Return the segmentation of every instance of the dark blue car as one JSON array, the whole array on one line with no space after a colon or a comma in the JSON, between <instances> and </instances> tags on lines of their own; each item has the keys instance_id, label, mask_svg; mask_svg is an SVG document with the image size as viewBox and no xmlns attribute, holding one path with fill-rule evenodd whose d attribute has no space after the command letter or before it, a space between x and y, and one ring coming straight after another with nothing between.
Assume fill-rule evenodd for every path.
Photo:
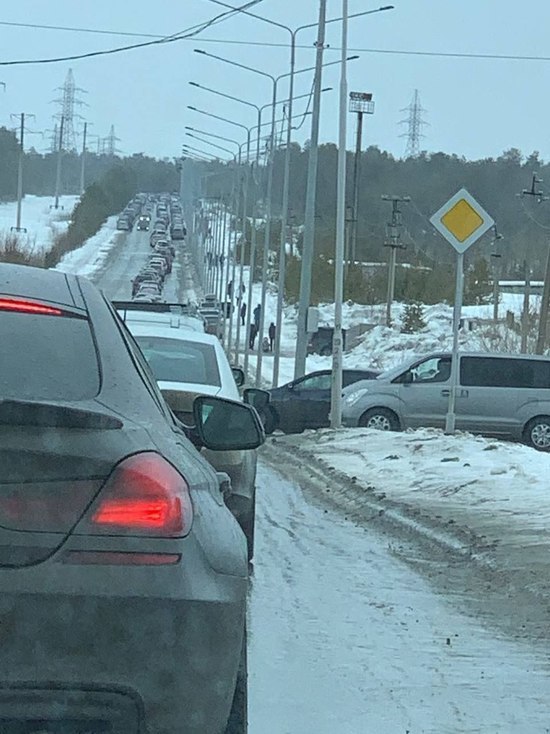
<instances>
[{"instance_id":1,"label":"dark blue car","mask_svg":"<svg viewBox=\"0 0 550 734\"><path fill-rule=\"evenodd\" d=\"M331 400L331 370L319 370L270 391L271 399L265 424L267 433L271 433L278 428L286 433L298 433L307 428L321 428L329 425L329 415ZM343 369L343 388L360 380L377 378L379 372L373 370Z\"/></svg>"}]
</instances>

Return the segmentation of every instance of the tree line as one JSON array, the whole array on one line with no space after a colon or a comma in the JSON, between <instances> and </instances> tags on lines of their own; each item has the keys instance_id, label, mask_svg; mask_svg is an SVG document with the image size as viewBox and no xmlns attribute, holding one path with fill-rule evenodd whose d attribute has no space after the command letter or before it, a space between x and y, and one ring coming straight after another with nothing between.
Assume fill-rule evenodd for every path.
<instances>
[{"instance_id":1,"label":"tree line","mask_svg":"<svg viewBox=\"0 0 550 734\"><path fill-rule=\"evenodd\" d=\"M467 253L467 299L475 303L488 294L494 267L498 263L500 278L523 278L526 260L533 278L542 278L550 241L550 203L520 193L530 188L534 171L544 180L550 181L550 165L541 160L537 151L526 157L515 147L494 158L471 161L459 156L443 153L423 153L417 157L399 159L373 146L361 154L359 190L357 257L359 261L384 263L387 259L387 227L391 217L391 204L381 199L382 195L411 196L411 203L403 206L402 241L406 248L398 252L398 261L432 270L398 269L395 295L402 300L432 302L451 299L454 291L454 252L430 224L429 217L461 187L465 186L493 217L502 238L497 243L491 231ZM331 290L331 258L334 252L336 219L337 147L331 143L320 146L319 156L315 227L315 265L314 290L325 292L328 300ZM308 148L294 144L291 150L290 209L289 218L296 231L300 233L304 219L308 158ZM349 267L347 293L361 292L363 299L378 302L385 296L385 272L376 273L366 282ZM208 195L230 197L234 170L230 164L207 164L210 171L218 170L218 175L210 175L206 182ZM277 150L274 159L274 192L273 209L277 218L281 216L284 150ZM348 153L348 204L352 201L353 154ZM299 280L300 260L289 263L289 283ZM261 200L266 181L260 181L258 192ZM291 297L296 295L289 285ZM302 236L298 235L298 250Z\"/></svg>"}]
</instances>

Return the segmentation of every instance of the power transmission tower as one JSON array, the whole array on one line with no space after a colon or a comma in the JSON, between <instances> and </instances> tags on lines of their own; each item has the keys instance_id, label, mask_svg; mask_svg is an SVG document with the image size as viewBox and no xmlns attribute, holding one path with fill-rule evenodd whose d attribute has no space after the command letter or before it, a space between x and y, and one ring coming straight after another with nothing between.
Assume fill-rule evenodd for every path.
<instances>
[{"instance_id":1,"label":"power transmission tower","mask_svg":"<svg viewBox=\"0 0 550 734\"><path fill-rule=\"evenodd\" d=\"M103 139L103 154L107 155L112 157L116 155L119 150L115 144L121 140L117 137L115 133L115 128L113 124L110 129L110 133L107 137Z\"/></svg>"},{"instance_id":2,"label":"power transmission tower","mask_svg":"<svg viewBox=\"0 0 550 734\"><path fill-rule=\"evenodd\" d=\"M409 113L407 117L398 124L407 126L407 132L399 136L407 139L407 143L405 153L405 158L418 156L420 153L420 140L425 137L422 132L423 128L429 124L423 118L423 114L428 112L421 106L419 92L416 88L414 92L412 103L407 107L400 111Z\"/></svg>"},{"instance_id":3,"label":"power transmission tower","mask_svg":"<svg viewBox=\"0 0 550 734\"><path fill-rule=\"evenodd\" d=\"M401 241L402 219L401 204L410 202L410 196L403 197L383 195L381 199L392 203L392 218L387 227L387 238L384 246L391 248L388 266L388 284L387 295L386 324L388 327L392 325L391 312L395 289L395 277L397 249L405 249L405 245Z\"/></svg>"},{"instance_id":4,"label":"power transmission tower","mask_svg":"<svg viewBox=\"0 0 550 734\"><path fill-rule=\"evenodd\" d=\"M76 86L72 70L73 69L69 69L63 86L57 89L63 93L61 98L53 101L60 106L60 110L54 117L59 120L63 118L64 122L63 145L65 151L76 151L76 141L75 120L81 118L75 111L76 106L83 106L85 103L77 97L77 93L84 93L87 91Z\"/></svg>"},{"instance_id":5,"label":"power transmission tower","mask_svg":"<svg viewBox=\"0 0 550 734\"><path fill-rule=\"evenodd\" d=\"M53 129L51 132L49 151L50 153L54 154L58 151L59 143L59 131L57 122L56 122ZM50 133L50 130L46 131Z\"/></svg>"}]
</instances>

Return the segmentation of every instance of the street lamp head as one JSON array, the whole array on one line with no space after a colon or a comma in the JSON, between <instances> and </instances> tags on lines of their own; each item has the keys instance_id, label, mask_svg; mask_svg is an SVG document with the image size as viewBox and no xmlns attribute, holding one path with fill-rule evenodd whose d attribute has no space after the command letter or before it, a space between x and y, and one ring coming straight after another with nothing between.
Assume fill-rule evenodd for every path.
<instances>
[{"instance_id":1,"label":"street lamp head","mask_svg":"<svg viewBox=\"0 0 550 734\"><path fill-rule=\"evenodd\" d=\"M384 6L379 8L378 10L380 11L384 11L391 10L395 8L395 6L390 5L388 6Z\"/></svg>"},{"instance_id":2,"label":"street lamp head","mask_svg":"<svg viewBox=\"0 0 550 734\"><path fill-rule=\"evenodd\" d=\"M200 84L193 81L188 81L189 85L196 87L200 87Z\"/></svg>"},{"instance_id":3,"label":"street lamp head","mask_svg":"<svg viewBox=\"0 0 550 734\"><path fill-rule=\"evenodd\" d=\"M193 107L195 106L188 105L187 108L193 111L197 111L197 108Z\"/></svg>"},{"instance_id":4,"label":"street lamp head","mask_svg":"<svg viewBox=\"0 0 550 734\"><path fill-rule=\"evenodd\" d=\"M355 55L347 57L346 61L356 60L361 57L358 56L360 55Z\"/></svg>"},{"instance_id":5,"label":"street lamp head","mask_svg":"<svg viewBox=\"0 0 550 734\"><path fill-rule=\"evenodd\" d=\"M199 54L206 55L206 52L204 50L198 49L194 49L194 52Z\"/></svg>"}]
</instances>

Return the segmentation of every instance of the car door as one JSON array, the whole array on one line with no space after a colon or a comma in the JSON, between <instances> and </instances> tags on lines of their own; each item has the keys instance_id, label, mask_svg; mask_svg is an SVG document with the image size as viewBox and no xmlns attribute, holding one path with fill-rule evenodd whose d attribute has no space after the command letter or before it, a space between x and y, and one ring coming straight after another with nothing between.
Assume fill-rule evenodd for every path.
<instances>
[{"instance_id":1,"label":"car door","mask_svg":"<svg viewBox=\"0 0 550 734\"><path fill-rule=\"evenodd\" d=\"M293 412L296 420L304 428L317 428L329 425L329 415L331 399L331 373L327 370L309 375L295 382L292 389Z\"/></svg>"},{"instance_id":2,"label":"car door","mask_svg":"<svg viewBox=\"0 0 550 734\"><path fill-rule=\"evenodd\" d=\"M399 383L399 396L401 408L401 416L405 427L415 428L420 427L432 427L443 428L445 424L445 416L447 411L450 388L450 373L451 361L450 356L436 356L430 357L415 364L395 381Z\"/></svg>"},{"instance_id":3,"label":"car door","mask_svg":"<svg viewBox=\"0 0 550 734\"><path fill-rule=\"evenodd\" d=\"M519 358L481 356L462 356L460 360L460 378L459 395L463 395L462 400L457 400L456 417L457 428L476 433L513 435L521 429L518 423L518 408L526 393L532 393L528 388L534 383L532 362ZM531 394L531 400L537 400L536 394Z\"/></svg>"}]
</instances>

